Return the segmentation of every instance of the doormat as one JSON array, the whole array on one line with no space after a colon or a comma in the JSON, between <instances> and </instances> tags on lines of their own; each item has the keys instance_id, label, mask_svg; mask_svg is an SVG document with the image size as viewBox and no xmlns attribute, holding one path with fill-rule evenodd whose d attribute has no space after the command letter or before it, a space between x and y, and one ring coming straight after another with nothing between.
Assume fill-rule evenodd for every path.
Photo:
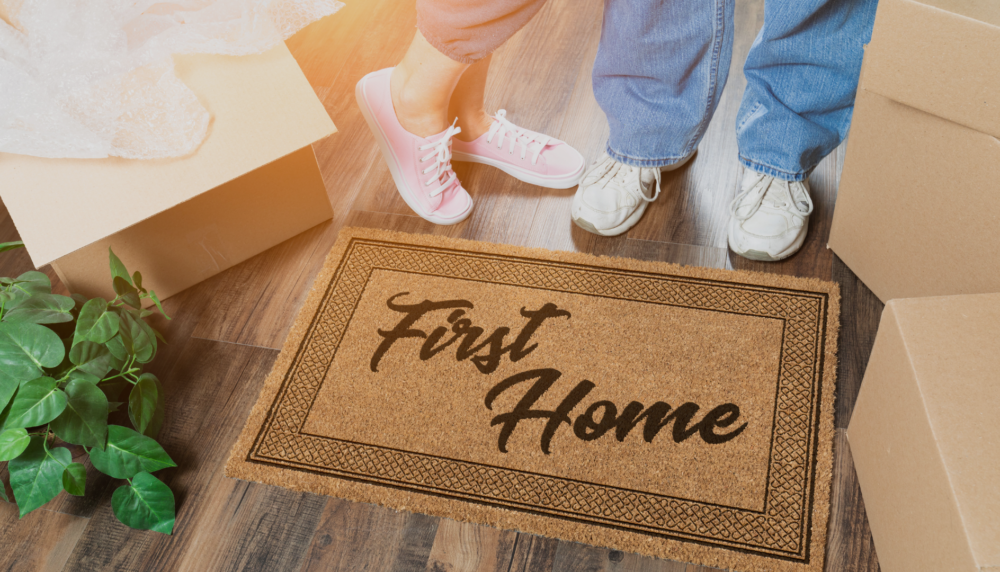
<instances>
[{"instance_id":1,"label":"doormat","mask_svg":"<svg viewBox=\"0 0 1000 572\"><path fill-rule=\"evenodd\" d=\"M773 275L696 268L364 229L343 230L303 307L226 467L231 477L671 559L739 570L822 571L829 511L839 294L835 283Z\"/></svg>"}]
</instances>

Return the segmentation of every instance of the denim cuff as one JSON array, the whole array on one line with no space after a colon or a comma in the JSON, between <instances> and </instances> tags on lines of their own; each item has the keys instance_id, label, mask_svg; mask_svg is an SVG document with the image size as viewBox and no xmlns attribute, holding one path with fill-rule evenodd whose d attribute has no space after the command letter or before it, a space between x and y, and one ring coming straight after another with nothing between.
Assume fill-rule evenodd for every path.
<instances>
[{"instance_id":1,"label":"denim cuff","mask_svg":"<svg viewBox=\"0 0 1000 572\"><path fill-rule=\"evenodd\" d=\"M796 181L801 182L808 178L811 171L797 172L790 172L782 170L766 165L752 161L741 154L739 160L743 166L754 171L768 175L784 181Z\"/></svg>"},{"instance_id":2,"label":"denim cuff","mask_svg":"<svg viewBox=\"0 0 1000 572\"><path fill-rule=\"evenodd\" d=\"M611 158L620 163L631 166L648 168L653 167L665 167L685 160L688 156L680 157L654 158L637 158L628 156L617 152L611 148L609 143L606 148L606 152Z\"/></svg>"}]
</instances>

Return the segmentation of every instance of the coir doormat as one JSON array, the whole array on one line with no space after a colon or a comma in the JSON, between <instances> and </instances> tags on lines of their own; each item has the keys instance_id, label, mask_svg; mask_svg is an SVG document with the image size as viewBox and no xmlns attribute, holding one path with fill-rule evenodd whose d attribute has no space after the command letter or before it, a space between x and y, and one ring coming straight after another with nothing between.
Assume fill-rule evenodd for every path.
<instances>
[{"instance_id":1,"label":"coir doormat","mask_svg":"<svg viewBox=\"0 0 1000 572\"><path fill-rule=\"evenodd\" d=\"M836 285L816 280L678 266L360 229L342 231L272 371L226 468L231 477L679 560L739 570L821 571L829 510L839 296Z\"/></svg>"}]
</instances>

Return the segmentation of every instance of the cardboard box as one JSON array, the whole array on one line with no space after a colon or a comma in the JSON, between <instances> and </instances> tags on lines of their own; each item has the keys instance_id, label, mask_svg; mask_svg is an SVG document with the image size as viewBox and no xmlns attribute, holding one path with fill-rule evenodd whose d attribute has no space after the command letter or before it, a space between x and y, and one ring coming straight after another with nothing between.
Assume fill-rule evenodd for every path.
<instances>
[{"instance_id":1,"label":"cardboard box","mask_svg":"<svg viewBox=\"0 0 1000 572\"><path fill-rule=\"evenodd\" d=\"M888 302L847 432L882 572L980 572L1000 570L1000 373L1000 293L896 300Z\"/></svg>"},{"instance_id":2,"label":"cardboard box","mask_svg":"<svg viewBox=\"0 0 1000 572\"><path fill-rule=\"evenodd\" d=\"M1000 292L1000 146L1000 2L993 0L880 0L871 44L866 47L865 59L828 246L882 299L939 295Z\"/></svg>"},{"instance_id":3,"label":"cardboard box","mask_svg":"<svg viewBox=\"0 0 1000 572\"><path fill-rule=\"evenodd\" d=\"M241 57L207 55L179 56L175 58L177 74L195 93L212 115L208 137L193 155L170 160L80 159L49 159L0 153L0 193L36 267L50 263L70 291L113 299L107 257L110 246L131 270L141 270L145 285L164 299L332 217L332 209L310 144L336 131L334 125L284 44L263 54Z\"/></svg>"}]
</instances>

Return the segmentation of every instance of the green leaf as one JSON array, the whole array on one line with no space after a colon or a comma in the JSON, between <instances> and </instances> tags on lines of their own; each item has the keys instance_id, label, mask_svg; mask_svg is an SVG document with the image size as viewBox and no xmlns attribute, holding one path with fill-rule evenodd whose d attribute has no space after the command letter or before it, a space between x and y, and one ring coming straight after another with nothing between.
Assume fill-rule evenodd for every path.
<instances>
[{"instance_id":1,"label":"green leaf","mask_svg":"<svg viewBox=\"0 0 1000 572\"><path fill-rule=\"evenodd\" d=\"M113 337L118 331L118 321L115 315L107 312L107 302L102 298L95 298L86 302L81 309L77 321L73 339L73 345L83 341L89 341L97 343L105 343Z\"/></svg>"},{"instance_id":2,"label":"green leaf","mask_svg":"<svg viewBox=\"0 0 1000 572\"><path fill-rule=\"evenodd\" d=\"M111 273L113 278L120 277L126 281L127 281L130 286L132 283L129 273L122 261L113 252L109 247L109 257Z\"/></svg>"},{"instance_id":3,"label":"green leaf","mask_svg":"<svg viewBox=\"0 0 1000 572\"><path fill-rule=\"evenodd\" d=\"M111 370L111 353L109 349L103 345L94 342L86 341L82 341L71 348L69 355L70 361L82 371L100 377L104 376Z\"/></svg>"},{"instance_id":4,"label":"green leaf","mask_svg":"<svg viewBox=\"0 0 1000 572\"><path fill-rule=\"evenodd\" d=\"M122 326L119 330L118 334L108 341L105 345L111 353L113 357L122 362L127 359L131 345L131 340L129 336L129 347L124 346L123 338L128 335L126 327ZM121 367L115 367L115 369L121 370Z\"/></svg>"},{"instance_id":5,"label":"green leaf","mask_svg":"<svg viewBox=\"0 0 1000 572\"><path fill-rule=\"evenodd\" d=\"M126 360L120 359L112 353L112 356L110 361L111 369L114 371L122 372L125 368Z\"/></svg>"},{"instance_id":6,"label":"green leaf","mask_svg":"<svg viewBox=\"0 0 1000 572\"><path fill-rule=\"evenodd\" d=\"M120 408L124 403L125 402L113 401L109 401L109 413L111 413L119 410Z\"/></svg>"},{"instance_id":7,"label":"green leaf","mask_svg":"<svg viewBox=\"0 0 1000 572\"><path fill-rule=\"evenodd\" d=\"M8 242L0 243L0 252L4 252L18 248L24 247L24 243L21 241L14 241L12 242Z\"/></svg>"},{"instance_id":8,"label":"green leaf","mask_svg":"<svg viewBox=\"0 0 1000 572\"><path fill-rule=\"evenodd\" d=\"M21 275L15 279L11 291L15 304L21 300L37 294L51 294L51 283L48 277L43 273L36 271L28 271Z\"/></svg>"},{"instance_id":9,"label":"green leaf","mask_svg":"<svg viewBox=\"0 0 1000 572\"><path fill-rule=\"evenodd\" d=\"M119 402L122 391L131 384L123 379L116 379L107 382L103 382L98 386L106 396L109 402L109 408L111 407L110 402Z\"/></svg>"},{"instance_id":10,"label":"green leaf","mask_svg":"<svg viewBox=\"0 0 1000 572\"><path fill-rule=\"evenodd\" d=\"M139 363L148 363L155 356L156 348L156 338L152 328L131 311L126 311L122 313L123 322L128 325L128 332L131 339L132 347L132 353L136 358Z\"/></svg>"},{"instance_id":11,"label":"green leaf","mask_svg":"<svg viewBox=\"0 0 1000 572\"><path fill-rule=\"evenodd\" d=\"M130 479L140 472L152 472L177 465L155 440L122 426L110 425L108 429L108 440L106 450L93 449L89 455L93 466L103 473L115 478Z\"/></svg>"},{"instance_id":12,"label":"green leaf","mask_svg":"<svg viewBox=\"0 0 1000 572\"><path fill-rule=\"evenodd\" d=\"M77 379L69 382L65 388L67 403L65 410L50 423L50 427L59 438L69 443L100 449L104 449L107 436L108 399L95 384Z\"/></svg>"},{"instance_id":13,"label":"green leaf","mask_svg":"<svg viewBox=\"0 0 1000 572\"><path fill-rule=\"evenodd\" d=\"M120 277L115 277L113 281L113 287L116 293L120 296L122 301L134 308L140 308L140 300L138 290L124 279Z\"/></svg>"},{"instance_id":14,"label":"green leaf","mask_svg":"<svg viewBox=\"0 0 1000 572\"><path fill-rule=\"evenodd\" d=\"M75 305L75 301L70 297L54 294L41 293L33 295L22 300L10 309L4 316L4 322L26 322L38 324L50 324L70 322L74 319L71 311Z\"/></svg>"},{"instance_id":15,"label":"green leaf","mask_svg":"<svg viewBox=\"0 0 1000 572\"><path fill-rule=\"evenodd\" d=\"M131 486L125 485L119 488L113 493L112 506L115 516L124 524L138 530L151 530L171 535L174 526L175 518L175 502L173 494L169 487L157 478L145 472L140 472L132 479Z\"/></svg>"},{"instance_id":16,"label":"green leaf","mask_svg":"<svg viewBox=\"0 0 1000 572\"><path fill-rule=\"evenodd\" d=\"M75 293L71 294L71 298L73 298L75 302L75 309L78 313L86 303L89 299L81 294Z\"/></svg>"},{"instance_id":17,"label":"green leaf","mask_svg":"<svg viewBox=\"0 0 1000 572\"><path fill-rule=\"evenodd\" d=\"M144 374L141 377L147 376L153 380L156 385L158 397L157 405L152 418L144 434L155 439L158 435L163 425L165 418L165 409L166 397L162 383L156 377L151 374Z\"/></svg>"},{"instance_id":18,"label":"green leaf","mask_svg":"<svg viewBox=\"0 0 1000 572\"><path fill-rule=\"evenodd\" d=\"M34 427L45 424L56 418L65 410L67 403L67 395L57 387L56 381L47 377L42 377L23 384L12 403L10 412L5 424L5 428L22 427Z\"/></svg>"},{"instance_id":19,"label":"green leaf","mask_svg":"<svg viewBox=\"0 0 1000 572\"><path fill-rule=\"evenodd\" d=\"M125 295L124 294L131 291L136 290L130 282L130 278L128 279L124 278L120 276L115 276L113 279L113 288L117 296Z\"/></svg>"},{"instance_id":20,"label":"green leaf","mask_svg":"<svg viewBox=\"0 0 1000 572\"><path fill-rule=\"evenodd\" d=\"M142 277L140 271L135 271L132 276L132 281L135 288L141 292L145 293L146 291L142 285Z\"/></svg>"},{"instance_id":21,"label":"green leaf","mask_svg":"<svg viewBox=\"0 0 1000 572\"><path fill-rule=\"evenodd\" d=\"M12 428L3 430L0 434L0 461L8 461L21 455L30 443L30 439L27 432L24 428Z\"/></svg>"},{"instance_id":22,"label":"green leaf","mask_svg":"<svg viewBox=\"0 0 1000 572\"><path fill-rule=\"evenodd\" d=\"M155 292L151 290L149 292L149 297L154 303L164 317L169 320L171 319L164 311L161 303Z\"/></svg>"},{"instance_id":23,"label":"green leaf","mask_svg":"<svg viewBox=\"0 0 1000 572\"><path fill-rule=\"evenodd\" d=\"M76 496L84 496L85 492L86 474L86 470L85 466L79 463L71 463L65 469L62 475L62 481L64 489L70 494Z\"/></svg>"},{"instance_id":24,"label":"green leaf","mask_svg":"<svg viewBox=\"0 0 1000 572\"><path fill-rule=\"evenodd\" d=\"M143 434L147 434L147 430L156 412L159 400L159 394L155 376L151 374L143 374L132 388L129 397L129 417L137 431Z\"/></svg>"},{"instance_id":25,"label":"green leaf","mask_svg":"<svg viewBox=\"0 0 1000 572\"><path fill-rule=\"evenodd\" d=\"M134 355L133 340L131 332L131 325L127 320L128 312L123 310L118 315L120 323L119 326L119 332L117 338L120 338L121 343L128 355Z\"/></svg>"},{"instance_id":26,"label":"green leaf","mask_svg":"<svg viewBox=\"0 0 1000 572\"><path fill-rule=\"evenodd\" d=\"M101 378L92 374L79 370L75 370L70 372L68 376L67 381L72 381L76 380L93 384L95 385L101 382Z\"/></svg>"},{"instance_id":27,"label":"green leaf","mask_svg":"<svg viewBox=\"0 0 1000 572\"><path fill-rule=\"evenodd\" d=\"M2 410L9 404L21 382L21 380L8 375L2 370L0 370L0 410Z\"/></svg>"},{"instance_id":28,"label":"green leaf","mask_svg":"<svg viewBox=\"0 0 1000 572\"><path fill-rule=\"evenodd\" d=\"M8 463L11 486L22 517L50 501L63 490L62 475L65 469L72 461L72 457L68 449L62 447L45 450L44 437L32 437L28 447L23 454Z\"/></svg>"},{"instance_id":29,"label":"green leaf","mask_svg":"<svg viewBox=\"0 0 1000 572\"><path fill-rule=\"evenodd\" d=\"M10 502L6 494L5 487L2 481L0 481L0 498L4 501L9 503Z\"/></svg>"},{"instance_id":30,"label":"green leaf","mask_svg":"<svg viewBox=\"0 0 1000 572\"><path fill-rule=\"evenodd\" d=\"M50 329L42 325L27 323L6 323L0 323L0 369L9 376L24 380L34 379L42 375L42 367L52 368L58 366L62 361L65 354L64 346L58 335Z\"/></svg>"},{"instance_id":31,"label":"green leaf","mask_svg":"<svg viewBox=\"0 0 1000 572\"><path fill-rule=\"evenodd\" d=\"M10 412L11 407L13 404L12 400L4 409L0 410L0 431L5 430L6 426L6 422Z\"/></svg>"},{"instance_id":32,"label":"green leaf","mask_svg":"<svg viewBox=\"0 0 1000 572\"><path fill-rule=\"evenodd\" d=\"M134 318L139 327L139 332L133 335L133 347L136 354L137 361L140 363L147 363L153 360L156 354L157 348L157 342L156 333L149 325L139 318Z\"/></svg>"}]
</instances>

